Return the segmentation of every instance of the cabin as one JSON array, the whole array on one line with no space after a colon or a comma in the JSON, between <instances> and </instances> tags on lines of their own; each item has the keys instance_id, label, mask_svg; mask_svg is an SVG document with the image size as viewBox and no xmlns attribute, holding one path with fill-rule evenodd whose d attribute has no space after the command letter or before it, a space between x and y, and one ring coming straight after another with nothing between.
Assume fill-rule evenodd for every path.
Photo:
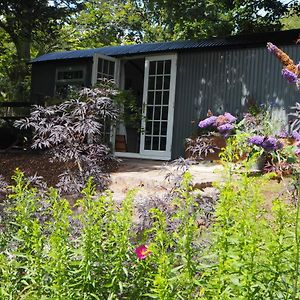
<instances>
[{"instance_id":1,"label":"cabin","mask_svg":"<svg viewBox=\"0 0 300 300\"><path fill-rule=\"evenodd\" d=\"M47 53L32 60L32 75L31 102L42 103L46 97L65 96L69 86L93 86L103 78L113 79L120 89L133 91L137 107L142 111L143 116L137 124L119 124L111 135L113 147L116 155L122 157L168 160L184 155L184 146L186 138L196 133L199 120L205 117L209 109L215 114L227 112L240 117L247 111L250 103L262 104L267 102L272 103L272 111L287 124L289 120L289 107L299 100L299 93L294 86L282 79L280 62L266 50L266 43L271 42L280 47L295 60L300 59L300 45L295 44L300 33L300 29L286 31L235 36L194 41L178 41L102 47L103 48Z\"/></svg>"}]
</instances>

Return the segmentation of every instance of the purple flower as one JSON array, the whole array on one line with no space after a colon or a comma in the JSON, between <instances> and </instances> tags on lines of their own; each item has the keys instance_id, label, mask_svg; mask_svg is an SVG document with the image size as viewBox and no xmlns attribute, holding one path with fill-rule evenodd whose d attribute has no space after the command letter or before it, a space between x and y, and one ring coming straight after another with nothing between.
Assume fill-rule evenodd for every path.
<instances>
[{"instance_id":1,"label":"purple flower","mask_svg":"<svg viewBox=\"0 0 300 300\"><path fill-rule=\"evenodd\" d=\"M279 149L280 149L284 146L283 145L280 141L273 137L255 136L252 137L247 141L251 144L259 146L263 148L264 150L269 151L273 151Z\"/></svg>"},{"instance_id":2,"label":"purple flower","mask_svg":"<svg viewBox=\"0 0 300 300\"><path fill-rule=\"evenodd\" d=\"M264 136L252 136L254 137L250 137L248 140L249 143L254 145L261 146L265 138Z\"/></svg>"},{"instance_id":3,"label":"purple flower","mask_svg":"<svg viewBox=\"0 0 300 300\"><path fill-rule=\"evenodd\" d=\"M232 123L236 121L238 119L229 113L227 112L224 113L225 118L230 122L228 123Z\"/></svg>"},{"instance_id":4,"label":"purple flower","mask_svg":"<svg viewBox=\"0 0 300 300\"><path fill-rule=\"evenodd\" d=\"M270 42L267 43L267 48L269 52L273 53L277 53L276 52L278 49L279 48Z\"/></svg>"},{"instance_id":5,"label":"purple flower","mask_svg":"<svg viewBox=\"0 0 300 300\"><path fill-rule=\"evenodd\" d=\"M231 131L232 129L233 131L234 126L231 124L228 123L221 125L218 127L217 126L218 131L222 134L225 134Z\"/></svg>"},{"instance_id":6,"label":"purple flower","mask_svg":"<svg viewBox=\"0 0 300 300\"><path fill-rule=\"evenodd\" d=\"M273 151L279 149L281 149L283 146L283 144L275 138L273 137L266 137L261 145L262 148L267 151Z\"/></svg>"},{"instance_id":7,"label":"purple flower","mask_svg":"<svg viewBox=\"0 0 300 300\"><path fill-rule=\"evenodd\" d=\"M215 116L211 116L199 122L198 126L201 128L206 128L210 126L214 126L214 124L217 119L217 117Z\"/></svg>"},{"instance_id":8,"label":"purple flower","mask_svg":"<svg viewBox=\"0 0 300 300\"><path fill-rule=\"evenodd\" d=\"M289 136L288 132L284 130L285 131L281 131L278 135L279 138L287 138Z\"/></svg>"},{"instance_id":9,"label":"purple flower","mask_svg":"<svg viewBox=\"0 0 300 300\"><path fill-rule=\"evenodd\" d=\"M295 151L295 155L300 155L300 148L297 148Z\"/></svg>"},{"instance_id":10,"label":"purple flower","mask_svg":"<svg viewBox=\"0 0 300 300\"><path fill-rule=\"evenodd\" d=\"M287 69L282 69L282 76L290 83L296 83L298 78L296 74L292 72Z\"/></svg>"},{"instance_id":11,"label":"purple flower","mask_svg":"<svg viewBox=\"0 0 300 300\"><path fill-rule=\"evenodd\" d=\"M300 133L296 131L293 131L292 134L293 138L298 141L300 141Z\"/></svg>"}]
</instances>

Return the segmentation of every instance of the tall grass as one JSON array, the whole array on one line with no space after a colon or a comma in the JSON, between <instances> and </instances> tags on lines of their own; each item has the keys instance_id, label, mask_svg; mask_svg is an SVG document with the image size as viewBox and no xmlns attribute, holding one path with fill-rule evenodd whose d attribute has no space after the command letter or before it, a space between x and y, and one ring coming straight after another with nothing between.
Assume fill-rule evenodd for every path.
<instances>
[{"instance_id":1,"label":"tall grass","mask_svg":"<svg viewBox=\"0 0 300 300\"><path fill-rule=\"evenodd\" d=\"M151 209L152 224L149 229L137 233L133 230L135 217L134 191L129 193L119 206L114 202L110 193L98 196L90 179L74 209L54 188L43 194L29 185L20 171L14 176L15 184L11 188L11 193L3 204L5 209L1 217L0 260L0 299L157 299L300 299L299 284L299 209L298 200L276 198L268 206L261 189L269 178L263 177L249 177L245 174L235 177L230 171L228 178L222 183L218 185L219 195L212 224L209 228L198 226L198 220L202 215L199 194L192 188L190 175L186 173L172 203L175 212L171 216L158 209ZM142 244L148 249L142 258L137 257L135 249Z\"/></svg>"}]
</instances>

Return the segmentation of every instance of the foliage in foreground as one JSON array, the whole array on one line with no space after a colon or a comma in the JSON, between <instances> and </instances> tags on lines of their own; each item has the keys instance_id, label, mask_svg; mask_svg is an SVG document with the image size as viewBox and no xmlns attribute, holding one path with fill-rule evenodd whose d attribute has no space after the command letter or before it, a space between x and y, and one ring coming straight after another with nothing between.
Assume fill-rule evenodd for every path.
<instances>
[{"instance_id":1,"label":"foliage in foreground","mask_svg":"<svg viewBox=\"0 0 300 300\"><path fill-rule=\"evenodd\" d=\"M107 187L109 180L108 170L117 164L117 160L112 154L108 146L109 140L107 136L111 123L117 119L119 112L117 105L113 102L112 98L118 93L110 82L105 81L100 87L84 88L80 90L75 90L68 100L60 104L44 107L35 105L28 118L22 119L15 122L15 126L21 129L31 129L33 132L33 149L45 149L50 151L51 155L51 161L56 161L65 165L65 172L60 175L60 179L57 186L63 193L77 193L81 191L87 182L88 178L92 176L96 185L99 190L103 190Z\"/></svg>"},{"instance_id":2,"label":"foliage in foreground","mask_svg":"<svg viewBox=\"0 0 300 300\"><path fill-rule=\"evenodd\" d=\"M143 232L134 232L134 208L133 204L134 192L130 192L120 206L116 205L110 194L97 196L90 180L77 203L76 208L72 210L67 200L61 198L55 189L51 189L43 196L25 182L22 173L18 172L14 177L15 185L5 204L1 219L0 258L0 299L188 299L299 299L298 283L299 267L299 210L294 202L277 199L273 201L271 210L266 205L266 201L258 188L265 183L266 178L250 178L245 175L240 179L231 180L230 175L220 187L220 197L216 209L214 221L210 228L197 226L197 212L195 198L190 183L190 174L185 175L177 195L172 204L177 209L171 220L173 226L169 227L165 213L157 209L151 209L152 222L150 228Z\"/></svg>"}]
</instances>

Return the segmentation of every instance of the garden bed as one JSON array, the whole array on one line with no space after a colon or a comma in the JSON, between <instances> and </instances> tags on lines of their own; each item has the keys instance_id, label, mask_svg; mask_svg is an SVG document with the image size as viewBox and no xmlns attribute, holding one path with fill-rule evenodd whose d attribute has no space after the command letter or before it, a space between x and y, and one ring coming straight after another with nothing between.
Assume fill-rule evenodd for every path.
<instances>
[{"instance_id":1,"label":"garden bed","mask_svg":"<svg viewBox=\"0 0 300 300\"><path fill-rule=\"evenodd\" d=\"M38 176L42 176L46 183L50 186L55 186L58 181L58 175L64 171L64 165L60 163L56 162L52 163L49 161L50 155L44 152L29 152L15 151L17 152L5 153L0 153L0 173L4 178L7 182L11 182L11 178L13 175L17 167L28 176L32 176L36 175Z\"/></svg>"}]
</instances>

